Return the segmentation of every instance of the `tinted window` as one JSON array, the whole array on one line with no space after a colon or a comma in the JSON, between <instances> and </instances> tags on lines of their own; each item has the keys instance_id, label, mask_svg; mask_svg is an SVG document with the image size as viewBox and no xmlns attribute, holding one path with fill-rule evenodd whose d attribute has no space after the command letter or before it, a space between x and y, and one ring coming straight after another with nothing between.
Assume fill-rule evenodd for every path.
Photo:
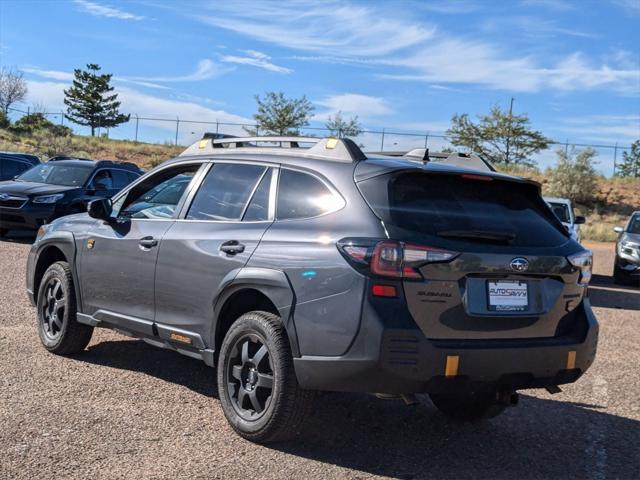
<instances>
[{"instance_id":1,"label":"tinted window","mask_svg":"<svg viewBox=\"0 0 640 480\"><path fill-rule=\"evenodd\" d=\"M3 177L10 179L22 173L30 167L30 165L26 163L13 160L2 160L1 171Z\"/></svg>"},{"instance_id":2,"label":"tinted window","mask_svg":"<svg viewBox=\"0 0 640 480\"><path fill-rule=\"evenodd\" d=\"M83 186L92 172L94 168L93 164L83 165L73 165L51 162L49 163L36 166L25 172L17 179L21 181L42 183L66 186Z\"/></svg>"},{"instance_id":3,"label":"tinted window","mask_svg":"<svg viewBox=\"0 0 640 480\"><path fill-rule=\"evenodd\" d=\"M551 202L550 205L553 212L558 217L561 222L571 223L569 208L566 204L559 203L555 203Z\"/></svg>"},{"instance_id":4,"label":"tinted window","mask_svg":"<svg viewBox=\"0 0 640 480\"><path fill-rule=\"evenodd\" d=\"M261 166L253 165L229 164L216 164L211 169L199 189L188 212L187 219L196 220L239 220L252 192L263 174L266 168Z\"/></svg>"},{"instance_id":5,"label":"tinted window","mask_svg":"<svg viewBox=\"0 0 640 480\"><path fill-rule=\"evenodd\" d=\"M461 241L477 243L501 243L516 246L555 246L567 242L566 232L549 210L533 185L498 180L486 181L464 178L458 175L442 175L412 172L404 172L375 177L358 184L364 196L377 214L389 228L397 227L408 234L412 232L436 238L435 246L446 241Z\"/></svg>"},{"instance_id":6,"label":"tinted window","mask_svg":"<svg viewBox=\"0 0 640 480\"><path fill-rule=\"evenodd\" d=\"M629 233L636 234L640 234L640 215L635 215L630 219L629 224L627 231Z\"/></svg>"},{"instance_id":7,"label":"tinted window","mask_svg":"<svg viewBox=\"0 0 640 480\"><path fill-rule=\"evenodd\" d=\"M144 219L158 219L171 218L193 176L199 169L201 165L187 165L163 170L147 178L132 189L115 203L113 208L114 214L123 218Z\"/></svg>"},{"instance_id":8,"label":"tinted window","mask_svg":"<svg viewBox=\"0 0 640 480\"><path fill-rule=\"evenodd\" d=\"M243 221L266 221L269 217L268 211L269 203L269 197L272 173L271 168L263 177L250 202L243 218Z\"/></svg>"},{"instance_id":9,"label":"tinted window","mask_svg":"<svg viewBox=\"0 0 640 480\"><path fill-rule=\"evenodd\" d=\"M280 174L278 189L277 210L277 219L285 219L308 218L313 217L336 210L342 207L344 203L341 198L333 194L323 182L311 175L293 170L283 169Z\"/></svg>"},{"instance_id":10,"label":"tinted window","mask_svg":"<svg viewBox=\"0 0 640 480\"><path fill-rule=\"evenodd\" d=\"M113 180L113 188L117 190L121 190L131 182L131 180L128 172L121 170L115 169L111 171Z\"/></svg>"}]
</instances>

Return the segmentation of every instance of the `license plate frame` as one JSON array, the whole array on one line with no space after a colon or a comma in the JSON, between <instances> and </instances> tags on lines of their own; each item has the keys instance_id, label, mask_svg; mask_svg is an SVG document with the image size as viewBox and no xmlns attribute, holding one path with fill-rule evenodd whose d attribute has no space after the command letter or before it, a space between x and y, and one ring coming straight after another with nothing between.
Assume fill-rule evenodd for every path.
<instances>
[{"instance_id":1,"label":"license plate frame","mask_svg":"<svg viewBox=\"0 0 640 480\"><path fill-rule=\"evenodd\" d=\"M507 313L517 313L529 311L529 286L527 281L523 280L486 280L487 304L488 311Z\"/></svg>"}]
</instances>

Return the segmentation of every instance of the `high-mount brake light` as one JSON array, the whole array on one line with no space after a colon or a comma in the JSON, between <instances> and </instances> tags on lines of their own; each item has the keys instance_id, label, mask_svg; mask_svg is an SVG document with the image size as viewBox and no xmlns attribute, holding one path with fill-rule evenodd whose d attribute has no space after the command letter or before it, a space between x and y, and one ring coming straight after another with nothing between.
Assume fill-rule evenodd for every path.
<instances>
[{"instance_id":1,"label":"high-mount brake light","mask_svg":"<svg viewBox=\"0 0 640 480\"><path fill-rule=\"evenodd\" d=\"M401 279L421 279L420 267L428 263L447 262L457 257L458 253L442 249L388 240L378 242L368 239L353 239L339 242L337 247L353 265L362 270L367 268L372 275Z\"/></svg>"},{"instance_id":2,"label":"high-mount brake light","mask_svg":"<svg viewBox=\"0 0 640 480\"><path fill-rule=\"evenodd\" d=\"M467 179L473 180L488 181L493 181L493 178L488 176L482 175L466 174L462 174L461 177Z\"/></svg>"}]
</instances>

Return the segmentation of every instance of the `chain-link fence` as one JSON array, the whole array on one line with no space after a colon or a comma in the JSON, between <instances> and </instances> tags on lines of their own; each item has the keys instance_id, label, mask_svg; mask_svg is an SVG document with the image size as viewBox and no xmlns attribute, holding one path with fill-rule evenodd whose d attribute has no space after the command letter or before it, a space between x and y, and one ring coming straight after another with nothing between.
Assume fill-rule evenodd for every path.
<instances>
[{"instance_id":1,"label":"chain-link fence","mask_svg":"<svg viewBox=\"0 0 640 480\"><path fill-rule=\"evenodd\" d=\"M129 121L111 129L98 126L94 134L115 139L140 142L187 146L200 139L205 132L211 132L242 136L248 135L247 130L255 131L260 134L260 126L255 124L226 122L214 120L188 120L177 117L173 118L156 118L145 115L131 114ZM460 151L460 147L453 146L444 132L426 131L400 131L396 129L368 129L364 128L358 136L350 137L366 151L388 152L393 151L405 151L415 148L428 148L432 151L437 151L447 148ZM567 139L563 141L553 141L547 149L533 156L533 159L541 169L554 165L557 158L556 149L567 150L592 147L596 152L597 167L604 175L615 175L624 151L630 151L630 145L615 142L594 144L577 142ZM31 113L40 113L54 123L70 127L78 135L91 135L90 127L73 124L65 117L64 112L47 112L9 108L9 116L13 121ZM331 132L327 128L313 124L302 129L299 134L313 136L328 136Z\"/></svg>"}]
</instances>

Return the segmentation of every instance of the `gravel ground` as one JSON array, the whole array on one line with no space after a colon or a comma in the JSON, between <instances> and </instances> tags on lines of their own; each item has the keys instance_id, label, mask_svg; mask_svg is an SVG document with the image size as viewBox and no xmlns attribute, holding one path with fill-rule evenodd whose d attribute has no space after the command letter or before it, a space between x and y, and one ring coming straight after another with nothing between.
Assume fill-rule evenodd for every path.
<instances>
[{"instance_id":1,"label":"gravel ground","mask_svg":"<svg viewBox=\"0 0 640 480\"><path fill-rule=\"evenodd\" d=\"M34 329L35 313L24 293L24 276L29 239L0 240L0 418L0 479L62 478L325 478L568 478L640 478L640 291L611 285L613 244L589 245L595 251L595 274L591 296L602 329L597 361L583 378L552 396L538 389L522 392L520 405L492 421L471 425L448 422L424 397L415 407L406 407L399 401L379 400L367 395L323 394L318 398L315 412L295 442L269 447L256 446L236 436L227 425L218 401L213 370L194 360L103 330L97 330L87 352L67 359L49 354L40 346Z\"/></svg>"}]
</instances>

